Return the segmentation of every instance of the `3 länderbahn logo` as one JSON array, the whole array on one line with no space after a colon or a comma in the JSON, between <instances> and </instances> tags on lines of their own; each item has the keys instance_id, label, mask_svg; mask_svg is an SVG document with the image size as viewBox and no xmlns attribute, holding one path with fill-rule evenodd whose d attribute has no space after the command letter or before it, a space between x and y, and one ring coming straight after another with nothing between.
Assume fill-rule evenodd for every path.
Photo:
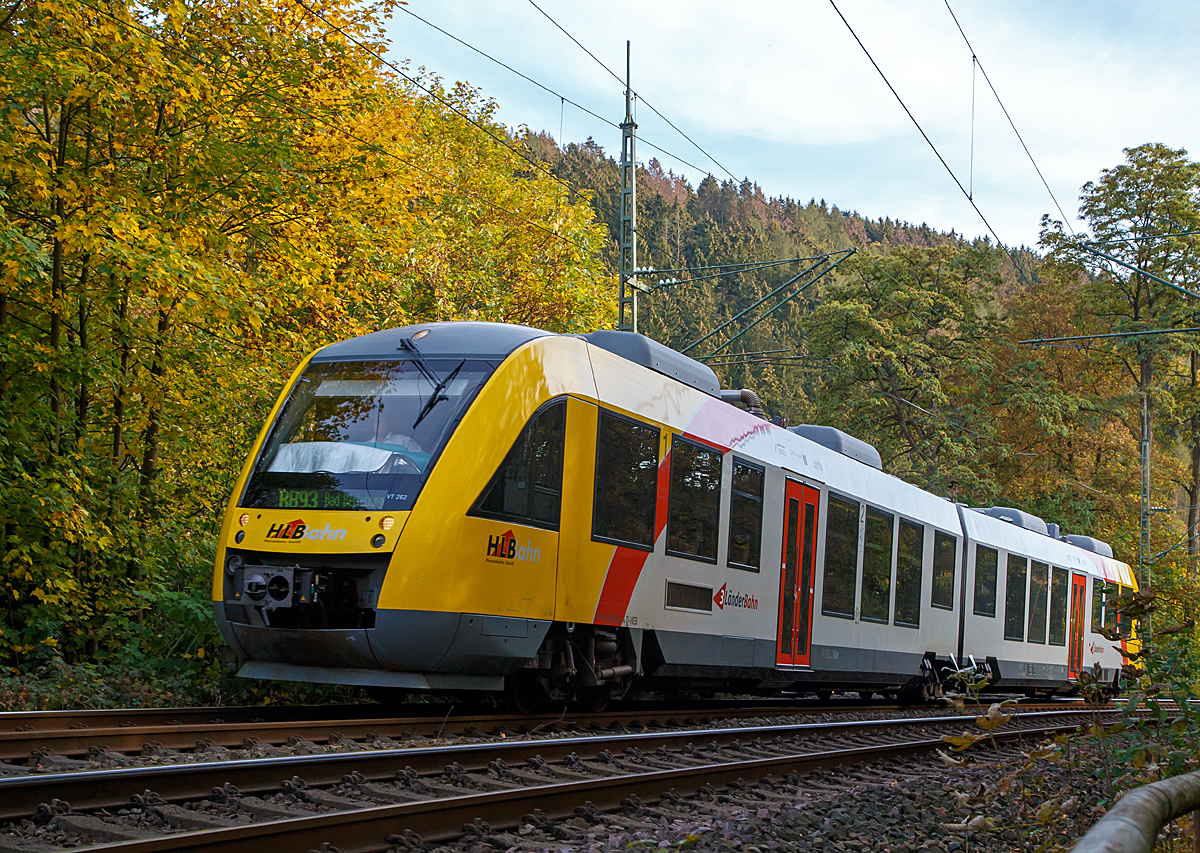
<instances>
[{"instance_id":1,"label":"3 l\u00e4nderbahn logo","mask_svg":"<svg viewBox=\"0 0 1200 853\"><path fill-rule=\"evenodd\" d=\"M511 529L498 536L489 535L486 552L487 558L528 562L540 562L540 549L533 546L530 539L525 545L520 545Z\"/></svg>"},{"instance_id":2,"label":"3 l\u00e4nderbahn logo","mask_svg":"<svg viewBox=\"0 0 1200 853\"><path fill-rule=\"evenodd\" d=\"M724 609L726 605L739 608L757 610L759 606L758 599L747 593L728 591L726 582L716 593L713 598L719 609Z\"/></svg>"}]
</instances>

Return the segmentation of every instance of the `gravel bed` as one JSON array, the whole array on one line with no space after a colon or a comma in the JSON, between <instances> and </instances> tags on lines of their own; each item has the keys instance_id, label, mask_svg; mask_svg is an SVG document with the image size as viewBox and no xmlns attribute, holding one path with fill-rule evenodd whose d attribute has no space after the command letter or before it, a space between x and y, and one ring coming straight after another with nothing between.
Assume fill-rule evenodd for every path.
<instances>
[{"instance_id":1,"label":"gravel bed","mask_svg":"<svg viewBox=\"0 0 1200 853\"><path fill-rule=\"evenodd\" d=\"M538 813L527 815L519 829L494 831L481 821L464 828L466 834L453 844L427 844L411 833L389 838L394 853L547 853L551 851L662 852L675 850L751 853L772 850L862 853L891 850L900 853L968 853L972 851L1006 851L1063 850L1103 814L1099 791L1087 787L1082 776L1060 763L1042 760L1029 762L1015 744L979 755L963 767L949 767L937 757L890 761L734 785L719 791L708 789L693 797L666 796L658 802L644 803L632 797L619 814L604 814L583 806L571 820L553 821ZM1027 771L1011 775L1024 765Z\"/></svg>"},{"instance_id":2,"label":"gravel bed","mask_svg":"<svg viewBox=\"0 0 1200 853\"><path fill-rule=\"evenodd\" d=\"M231 786L215 790L204 800L169 805L149 791L114 812L76 813L56 801L40 808L37 815L0 828L0 853L29 853L262 821L533 785L893 742L897 733L875 732L806 734L793 737L714 743L644 751L631 746L618 755L606 750L589 759L573 755L555 763L538 759L512 766L497 758L485 771L470 772L453 763L438 774L419 775L407 767L389 780L371 782L352 772L336 785L310 788L297 777L270 794L244 795ZM747 786L647 808L635 801L624 816L579 815L573 824L550 824L536 816L518 832L495 834L480 826L473 834L486 849L560 850L562 833L572 834L567 850L577 843L603 850L719 843L821 850L909 849L904 847L875 848L873 840L897 835L882 829L910 824L910 818L926 812L930 795L927 783L976 771L916 761L816 773L767 785ZM925 738L961 733L962 724L931 724L902 735ZM949 833L926 821L914 824L923 839ZM823 823L813 823L813 816L827 807L833 811ZM757 842L738 841L745 833L762 835ZM958 819L947 812L936 816L946 823ZM849 847L823 847L835 838ZM892 785L879 785L880 778L902 780ZM853 798L855 809L847 809L847 795ZM869 841L855 842L854 833ZM871 823L872 814L884 822Z\"/></svg>"}]
</instances>

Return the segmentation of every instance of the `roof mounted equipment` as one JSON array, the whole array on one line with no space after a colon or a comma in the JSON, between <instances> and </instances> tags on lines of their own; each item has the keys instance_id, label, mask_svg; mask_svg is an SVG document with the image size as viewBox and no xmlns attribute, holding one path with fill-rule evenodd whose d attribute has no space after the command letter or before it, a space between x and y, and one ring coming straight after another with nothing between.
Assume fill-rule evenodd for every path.
<instances>
[{"instance_id":1,"label":"roof mounted equipment","mask_svg":"<svg viewBox=\"0 0 1200 853\"><path fill-rule=\"evenodd\" d=\"M805 424L787 428L792 432L818 444L871 467L882 471L882 464L880 455L876 448L866 442L845 433L835 428L827 426Z\"/></svg>"}]
</instances>

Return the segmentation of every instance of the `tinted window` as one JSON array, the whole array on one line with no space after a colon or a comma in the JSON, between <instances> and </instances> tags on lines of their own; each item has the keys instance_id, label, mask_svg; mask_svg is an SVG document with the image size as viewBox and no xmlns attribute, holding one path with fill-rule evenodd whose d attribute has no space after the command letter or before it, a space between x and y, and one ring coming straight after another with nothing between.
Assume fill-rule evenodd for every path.
<instances>
[{"instance_id":1,"label":"tinted window","mask_svg":"<svg viewBox=\"0 0 1200 853\"><path fill-rule=\"evenodd\" d=\"M1034 560L1031 565L1030 582L1030 610L1028 634L1027 641L1033 643L1046 643L1047 612L1049 585L1049 565Z\"/></svg>"},{"instance_id":2,"label":"tinted window","mask_svg":"<svg viewBox=\"0 0 1200 853\"><path fill-rule=\"evenodd\" d=\"M673 438L671 460L671 481L669 501L667 550L674 554L716 562L720 505L722 454L718 451L695 444L677 435Z\"/></svg>"},{"instance_id":3,"label":"tinted window","mask_svg":"<svg viewBox=\"0 0 1200 853\"><path fill-rule=\"evenodd\" d=\"M295 385L274 424L249 479L240 505L244 507L351 511L411 509L437 455L456 424L454 415L465 407L493 368L485 362L433 359L420 366L409 360L310 364Z\"/></svg>"},{"instance_id":4,"label":"tinted window","mask_svg":"<svg viewBox=\"0 0 1200 853\"><path fill-rule=\"evenodd\" d=\"M1069 573L1064 569L1053 567L1051 578L1049 618L1049 644L1065 646L1067 630L1067 606Z\"/></svg>"},{"instance_id":5,"label":"tinted window","mask_svg":"<svg viewBox=\"0 0 1200 853\"><path fill-rule=\"evenodd\" d=\"M890 607L893 524L894 515L868 507L866 517L861 614L863 620L888 624Z\"/></svg>"},{"instance_id":6,"label":"tinted window","mask_svg":"<svg viewBox=\"0 0 1200 853\"><path fill-rule=\"evenodd\" d=\"M1099 629L1104 626L1104 590L1105 582L1099 579L1093 579L1091 613L1091 628L1093 633L1099 633Z\"/></svg>"},{"instance_id":7,"label":"tinted window","mask_svg":"<svg viewBox=\"0 0 1200 853\"><path fill-rule=\"evenodd\" d=\"M1027 562L1026 558L1009 554L1007 561L1005 600L1005 620L1004 639L1020 641L1024 639L1026 594Z\"/></svg>"},{"instance_id":8,"label":"tinted window","mask_svg":"<svg viewBox=\"0 0 1200 853\"><path fill-rule=\"evenodd\" d=\"M894 609L894 623L901 626L919 627L922 580L924 529L922 525L901 519L899 527L897 565L896 594Z\"/></svg>"},{"instance_id":9,"label":"tinted window","mask_svg":"<svg viewBox=\"0 0 1200 853\"><path fill-rule=\"evenodd\" d=\"M734 459L728 554L728 563L733 566L757 570L760 566L760 555L762 528L764 471Z\"/></svg>"},{"instance_id":10,"label":"tinted window","mask_svg":"<svg viewBox=\"0 0 1200 853\"><path fill-rule=\"evenodd\" d=\"M973 614L994 617L996 613L996 603L998 560L998 552L994 549L976 545L975 553L975 581L973 603Z\"/></svg>"},{"instance_id":11,"label":"tinted window","mask_svg":"<svg viewBox=\"0 0 1200 853\"><path fill-rule=\"evenodd\" d=\"M659 429L601 410L599 416L595 489L593 507L593 536L649 549L653 549L657 489Z\"/></svg>"},{"instance_id":12,"label":"tinted window","mask_svg":"<svg viewBox=\"0 0 1200 853\"><path fill-rule=\"evenodd\" d=\"M566 401L561 400L539 410L526 426L477 503L471 514L556 528L559 522Z\"/></svg>"},{"instance_id":13,"label":"tinted window","mask_svg":"<svg viewBox=\"0 0 1200 853\"><path fill-rule=\"evenodd\" d=\"M939 531L935 531L934 538L933 571L933 581L931 595L931 606L947 609L953 609L956 542L955 538Z\"/></svg>"},{"instance_id":14,"label":"tinted window","mask_svg":"<svg viewBox=\"0 0 1200 853\"><path fill-rule=\"evenodd\" d=\"M824 581L822 601L822 614L853 619L856 594L857 555L860 506L857 502L830 494L828 502L827 532L825 552Z\"/></svg>"}]
</instances>

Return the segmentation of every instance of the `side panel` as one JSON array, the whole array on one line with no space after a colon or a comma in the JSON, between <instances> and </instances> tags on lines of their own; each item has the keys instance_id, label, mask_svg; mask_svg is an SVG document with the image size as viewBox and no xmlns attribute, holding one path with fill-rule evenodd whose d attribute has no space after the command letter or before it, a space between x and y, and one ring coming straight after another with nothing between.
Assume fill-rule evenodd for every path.
<instances>
[{"instance_id":1,"label":"side panel","mask_svg":"<svg viewBox=\"0 0 1200 853\"><path fill-rule=\"evenodd\" d=\"M509 357L482 389L451 438L411 512L380 593L379 609L414 609L549 619L553 617L559 533L504 521L466 517L466 513L504 459L525 424L541 404L554 397L572 393L589 395L595 392L585 343L565 336L534 340ZM490 543L503 539L515 540L515 545L506 546L504 555L489 553Z\"/></svg>"}]
</instances>

